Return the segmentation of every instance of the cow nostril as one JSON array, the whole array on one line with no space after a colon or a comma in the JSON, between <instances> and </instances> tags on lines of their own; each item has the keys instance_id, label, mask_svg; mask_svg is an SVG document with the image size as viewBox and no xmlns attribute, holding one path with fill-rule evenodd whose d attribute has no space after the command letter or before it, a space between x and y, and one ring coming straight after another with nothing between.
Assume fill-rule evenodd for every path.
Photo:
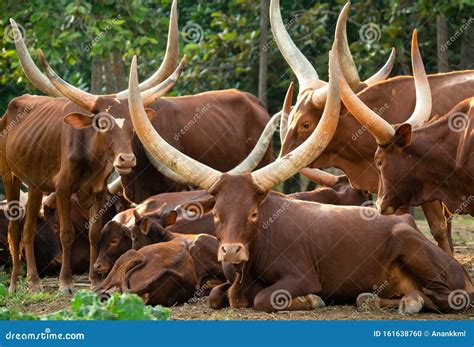
<instances>
[{"instance_id":1,"label":"cow nostril","mask_svg":"<svg viewBox=\"0 0 474 347\"><path fill-rule=\"evenodd\" d=\"M237 246L235 249L235 253L238 254L240 252L241 248L241 246Z\"/></svg>"},{"instance_id":2,"label":"cow nostril","mask_svg":"<svg viewBox=\"0 0 474 347\"><path fill-rule=\"evenodd\" d=\"M221 246L223 247L221 248L223 253L226 254L227 252L227 250L225 246Z\"/></svg>"}]
</instances>

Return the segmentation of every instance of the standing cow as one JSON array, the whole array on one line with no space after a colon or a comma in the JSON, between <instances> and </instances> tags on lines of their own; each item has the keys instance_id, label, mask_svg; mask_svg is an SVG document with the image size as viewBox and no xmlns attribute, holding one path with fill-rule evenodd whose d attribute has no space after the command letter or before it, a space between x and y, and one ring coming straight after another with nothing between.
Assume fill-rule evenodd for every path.
<instances>
[{"instance_id":1,"label":"standing cow","mask_svg":"<svg viewBox=\"0 0 474 347\"><path fill-rule=\"evenodd\" d=\"M442 201L452 213L474 215L474 142L474 98L469 98L461 102L445 115L429 120L432 106L431 92L417 44L416 30L413 35L412 50L412 60L416 89L416 107L410 118L400 125L391 125L365 105L349 88L343 76L339 76L342 100L351 113L374 137L378 145L375 155L375 164L380 175L377 206L381 214L391 214L399 207L405 205L417 206L423 203L438 200Z\"/></svg>"}]
</instances>

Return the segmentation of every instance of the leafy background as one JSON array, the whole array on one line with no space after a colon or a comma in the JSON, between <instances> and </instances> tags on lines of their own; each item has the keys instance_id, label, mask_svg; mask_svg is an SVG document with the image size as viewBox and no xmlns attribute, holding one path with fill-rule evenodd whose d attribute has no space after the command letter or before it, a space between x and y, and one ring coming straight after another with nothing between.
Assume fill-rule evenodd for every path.
<instances>
[{"instance_id":1,"label":"leafy background","mask_svg":"<svg viewBox=\"0 0 474 347\"><path fill-rule=\"evenodd\" d=\"M62 0L46 3L41 0L0 1L0 34L9 24L9 17L13 17L25 30L24 35L32 55L37 60L36 49L42 48L51 64L62 77L80 88L97 93L112 93L127 87L128 71L132 55L138 54L140 79L146 78L158 67L164 55L171 0L68 1ZM437 72L440 68L437 61L437 18L446 22L446 39L456 38L446 51L450 63L441 70L450 70L474 68L474 30L469 24L466 30L461 30L462 26L474 22L474 0L362 0L353 2L348 25L348 34L352 52L362 79L367 78L383 65L393 45L397 50L397 61L392 75L410 74L410 37L413 29L418 28L421 49L428 72ZM218 89L236 88L258 94L260 42L260 5L268 6L268 0L224 0L202 1L178 0L179 26L187 40L180 38L180 52L188 54L188 65L171 95L183 95ZM297 1L281 0L282 15L296 44L315 66L321 78L327 79L328 52L332 43L337 16L345 0L313 1L309 0ZM10 99L24 93L38 94L25 77L20 69L13 44L4 35L0 42L0 114L3 114ZM287 86L294 76L278 50L269 31L267 39L261 41L268 53L267 104L270 113L277 112L281 106ZM361 40L361 28L373 24L378 31L374 40ZM198 28L197 38L190 37L192 28ZM275 146L280 145L276 137Z\"/></svg>"}]
</instances>

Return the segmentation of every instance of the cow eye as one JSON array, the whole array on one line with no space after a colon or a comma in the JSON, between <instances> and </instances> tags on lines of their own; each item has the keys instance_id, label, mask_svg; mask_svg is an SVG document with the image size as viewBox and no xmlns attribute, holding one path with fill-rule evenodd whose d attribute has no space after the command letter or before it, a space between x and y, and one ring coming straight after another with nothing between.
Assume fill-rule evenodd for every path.
<instances>
[{"instance_id":1,"label":"cow eye","mask_svg":"<svg viewBox=\"0 0 474 347\"><path fill-rule=\"evenodd\" d=\"M309 122L305 122L304 124L303 122L303 128L305 129L309 129L310 127L310 123Z\"/></svg>"},{"instance_id":2,"label":"cow eye","mask_svg":"<svg viewBox=\"0 0 474 347\"><path fill-rule=\"evenodd\" d=\"M379 167L381 167L383 163L382 160L377 160L376 162L376 166Z\"/></svg>"},{"instance_id":3,"label":"cow eye","mask_svg":"<svg viewBox=\"0 0 474 347\"><path fill-rule=\"evenodd\" d=\"M252 213L249 217L250 221L255 222L258 220L258 212L256 211Z\"/></svg>"}]
</instances>

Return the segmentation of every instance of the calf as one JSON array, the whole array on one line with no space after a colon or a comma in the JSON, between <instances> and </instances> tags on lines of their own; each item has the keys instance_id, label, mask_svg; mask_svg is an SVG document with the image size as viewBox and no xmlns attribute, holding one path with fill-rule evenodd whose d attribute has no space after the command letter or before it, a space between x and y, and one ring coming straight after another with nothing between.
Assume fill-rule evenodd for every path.
<instances>
[{"instance_id":1,"label":"calf","mask_svg":"<svg viewBox=\"0 0 474 347\"><path fill-rule=\"evenodd\" d=\"M193 297L207 295L214 286L225 281L225 277L221 266L216 257L218 245L217 241L213 236L200 234L176 239L166 242L149 245L138 250L129 250L118 259L111 271L99 289L100 293L115 288L123 292L129 292L139 294L147 304L170 306L182 303Z\"/></svg>"}]
</instances>

